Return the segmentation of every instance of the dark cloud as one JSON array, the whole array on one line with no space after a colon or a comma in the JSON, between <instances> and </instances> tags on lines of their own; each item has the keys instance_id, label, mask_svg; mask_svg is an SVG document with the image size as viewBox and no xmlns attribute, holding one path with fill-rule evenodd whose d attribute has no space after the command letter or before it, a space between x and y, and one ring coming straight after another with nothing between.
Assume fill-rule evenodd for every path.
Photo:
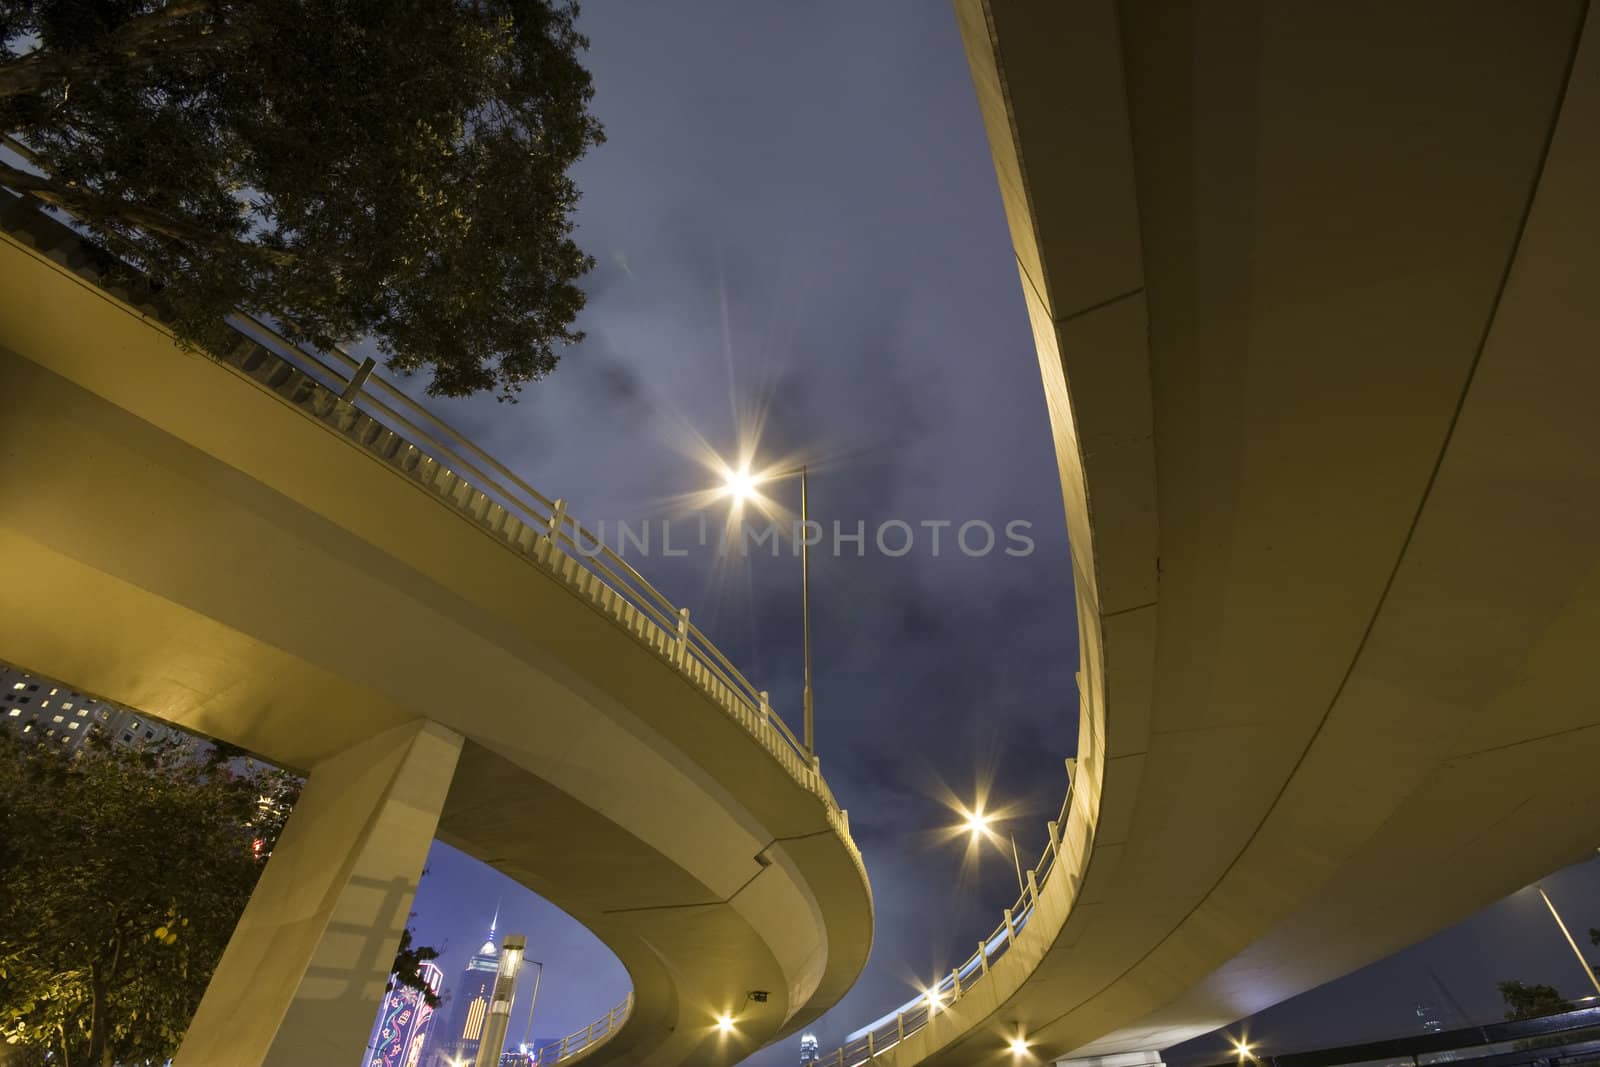
<instances>
[{"instance_id":1,"label":"dark cloud","mask_svg":"<svg viewBox=\"0 0 1600 1067\"><path fill-rule=\"evenodd\" d=\"M865 556L821 554L812 562L818 751L866 856L879 907L875 952L861 983L816 1028L825 1045L908 998L915 976L925 981L968 954L1017 894L1010 851L986 850L975 870L963 868L962 847L933 833L954 818L938 798L943 788L969 799L986 771L999 772L994 802L1016 805L1019 848L1034 857L1066 784L1061 761L1076 741L1074 612L1055 465L1032 344L985 138L951 10L921 1L752 5L728 1L694 6L590 3L582 15L608 140L581 165L580 241L597 259L581 324L589 337L515 407L477 400L437 406L543 493L565 498L585 522L668 516L672 497L704 486L708 475L684 454L687 426L727 453L754 411L764 412L761 455L812 461L812 515L869 532ZM726 565L702 555L639 562L650 580L683 604L798 728L801 651L798 559L763 555ZM1031 557L965 557L954 544L956 527L972 518L991 522L1003 544L1006 521L1031 521L1038 549ZM917 528L917 547L900 559L878 553L871 532L893 518ZM793 1062L793 1043L751 1058L756 1065ZM923 520L950 520L936 559ZM776 485L771 492L794 508L795 486ZM473 893L465 873L451 887Z\"/></svg>"}]
</instances>

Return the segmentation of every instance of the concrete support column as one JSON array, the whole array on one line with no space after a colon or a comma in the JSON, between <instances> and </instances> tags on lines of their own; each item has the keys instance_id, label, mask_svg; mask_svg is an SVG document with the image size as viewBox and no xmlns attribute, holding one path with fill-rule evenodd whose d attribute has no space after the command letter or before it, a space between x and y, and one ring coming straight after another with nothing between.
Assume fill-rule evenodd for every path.
<instances>
[{"instance_id":1,"label":"concrete support column","mask_svg":"<svg viewBox=\"0 0 1600 1067\"><path fill-rule=\"evenodd\" d=\"M175 1060L174 1067L290 1067L357 1062L370 1031L463 744L462 737L430 721L417 720L376 735L316 765L215 972Z\"/></svg>"}]
</instances>

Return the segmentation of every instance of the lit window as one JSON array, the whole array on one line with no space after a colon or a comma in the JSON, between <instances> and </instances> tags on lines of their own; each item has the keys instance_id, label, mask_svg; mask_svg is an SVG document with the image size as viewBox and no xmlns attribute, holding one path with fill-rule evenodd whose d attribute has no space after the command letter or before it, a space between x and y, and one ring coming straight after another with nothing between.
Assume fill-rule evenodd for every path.
<instances>
[{"instance_id":1,"label":"lit window","mask_svg":"<svg viewBox=\"0 0 1600 1067\"><path fill-rule=\"evenodd\" d=\"M50 695L54 696L59 692L58 688L53 687L50 691Z\"/></svg>"},{"instance_id":2,"label":"lit window","mask_svg":"<svg viewBox=\"0 0 1600 1067\"><path fill-rule=\"evenodd\" d=\"M10 712L10 717L17 717L21 715L20 709L14 708Z\"/></svg>"},{"instance_id":3,"label":"lit window","mask_svg":"<svg viewBox=\"0 0 1600 1067\"><path fill-rule=\"evenodd\" d=\"M70 710L73 708L73 704L70 702L63 702L62 707L66 710Z\"/></svg>"},{"instance_id":4,"label":"lit window","mask_svg":"<svg viewBox=\"0 0 1600 1067\"><path fill-rule=\"evenodd\" d=\"M41 707L49 707L49 700L47 699L41 702Z\"/></svg>"},{"instance_id":5,"label":"lit window","mask_svg":"<svg viewBox=\"0 0 1600 1067\"><path fill-rule=\"evenodd\" d=\"M64 716L59 714L53 717L52 722L57 723L62 723Z\"/></svg>"},{"instance_id":6,"label":"lit window","mask_svg":"<svg viewBox=\"0 0 1600 1067\"><path fill-rule=\"evenodd\" d=\"M77 717L81 718L87 716L88 713L86 709L79 709L76 713Z\"/></svg>"},{"instance_id":7,"label":"lit window","mask_svg":"<svg viewBox=\"0 0 1600 1067\"><path fill-rule=\"evenodd\" d=\"M17 682L11 687L15 690L22 690L26 688L26 683L22 682Z\"/></svg>"},{"instance_id":8,"label":"lit window","mask_svg":"<svg viewBox=\"0 0 1600 1067\"><path fill-rule=\"evenodd\" d=\"M76 720L67 724L69 730L74 730L79 729L80 725Z\"/></svg>"},{"instance_id":9,"label":"lit window","mask_svg":"<svg viewBox=\"0 0 1600 1067\"><path fill-rule=\"evenodd\" d=\"M31 721L29 724L25 725L22 732L27 733L31 731L33 723L32 725Z\"/></svg>"}]
</instances>

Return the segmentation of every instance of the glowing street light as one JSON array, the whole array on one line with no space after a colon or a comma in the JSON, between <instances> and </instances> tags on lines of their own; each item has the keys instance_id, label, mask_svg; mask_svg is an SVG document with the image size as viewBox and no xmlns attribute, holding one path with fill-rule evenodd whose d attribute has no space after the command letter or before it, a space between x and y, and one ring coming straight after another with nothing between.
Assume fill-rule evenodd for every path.
<instances>
[{"instance_id":1,"label":"glowing street light","mask_svg":"<svg viewBox=\"0 0 1600 1067\"><path fill-rule=\"evenodd\" d=\"M801 535L803 640L804 650L803 689L803 745L807 756L815 756L809 587L809 557L808 470L806 465L783 471L753 473L746 462L736 468L722 463L724 483L722 493L738 503L743 503L757 496L759 485L798 474L800 482L800 499Z\"/></svg>"},{"instance_id":2,"label":"glowing street light","mask_svg":"<svg viewBox=\"0 0 1600 1067\"><path fill-rule=\"evenodd\" d=\"M962 829L970 833L973 842L984 836L997 836L991 827L996 816L983 812L981 802L963 811ZM1020 862L1020 856L1013 834L1008 832L1007 837L1010 843L1020 892L1026 894L1027 890Z\"/></svg>"},{"instance_id":3,"label":"glowing street light","mask_svg":"<svg viewBox=\"0 0 1600 1067\"><path fill-rule=\"evenodd\" d=\"M1029 1044L1025 1038L1019 1034L1018 1036L1011 1038L1008 1044L1009 1050L1014 1057L1020 1057L1026 1054L1029 1048Z\"/></svg>"},{"instance_id":4,"label":"glowing street light","mask_svg":"<svg viewBox=\"0 0 1600 1067\"><path fill-rule=\"evenodd\" d=\"M754 495L759 482L750 472L748 465L744 465L736 470L730 468L726 473L724 490L725 494L732 497L739 502L746 502Z\"/></svg>"},{"instance_id":5,"label":"glowing street light","mask_svg":"<svg viewBox=\"0 0 1600 1067\"><path fill-rule=\"evenodd\" d=\"M735 1028L734 1021L731 1016L725 1014L717 1016L717 1027L720 1033L725 1035L733 1033Z\"/></svg>"}]
</instances>

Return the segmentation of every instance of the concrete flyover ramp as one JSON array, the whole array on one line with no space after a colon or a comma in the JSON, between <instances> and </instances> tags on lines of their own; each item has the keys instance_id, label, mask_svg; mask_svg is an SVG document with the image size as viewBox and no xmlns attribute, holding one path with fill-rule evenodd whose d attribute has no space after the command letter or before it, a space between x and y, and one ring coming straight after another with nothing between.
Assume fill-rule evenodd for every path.
<instances>
[{"instance_id":1,"label":"concrete flyover ramp","mask_svg":"<svg viewBox=\"0 0 1600 1067\"><path fill-rule=\"evenodd\" d=\"M0 657L308 772L309 782L177 1056L178 1067L349 1065L364 1045L430 841L436 836L514 877L585 923L624 963L635 985L631 1001L567 1043L559 1058L602 1064L727 1064L816 1017L853 983L871 946L873 905L863 863L820 771L759 694L691 623L619 559L600 554L563 512L377 380L351 384L355 365L294 350L258 324L240 322L240 344L217 358L179 348L135 296L98 287L96 259L69 231L10 196L0 208L0 536Z\"/></svg>"},{"instance_id":2,"label":"concrete flyover ramp","mask_svg":"<svg viewBox=\"0 0 1600 1067\"><path fill-rule=\"evenodd\" d=\"M1082 711L1077 779L1036 882L985 947L928 997L877 1021L824 1063L979 1065L1104 1056L1108 1065L1153 1062L1158 1050L1320 984L1411 943L1600 846L1600 238L1600 29L1585 3L958 0L956 6L998 173L1053 424L1077 583Z\"/></svg>"}]
</instances>

